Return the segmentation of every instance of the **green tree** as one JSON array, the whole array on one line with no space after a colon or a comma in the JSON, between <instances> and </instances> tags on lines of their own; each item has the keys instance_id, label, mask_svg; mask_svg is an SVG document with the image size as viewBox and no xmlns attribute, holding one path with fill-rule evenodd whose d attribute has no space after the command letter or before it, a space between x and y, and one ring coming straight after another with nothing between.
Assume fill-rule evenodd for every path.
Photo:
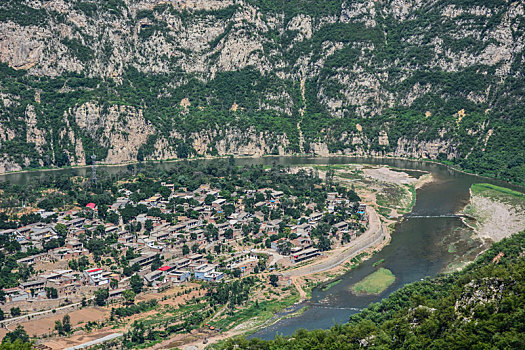
<instances>
[{"instance_id":1,"label":"green tree","mask_svg":"<svg viewBox=\"0 0 525 350\"><path fill-rule=\"evenodd\" d=\"M63 318L62 323L63 330L66 334L71 332L72 328L70 317L70 316L66 314Z\"/></svg>"},{"instance_id":2,"label":"green tree","mask_svg":"<svg viewBox=\"0 0 525 350\"><path fill-rule=\"evenodd\" d=\"M21 315L21 311L19 307L12 307L10 310L11 315L14 317L20 316Z\"/></svg>"},{"instance_id":3,"label":"green tree","mask_svg":"<svg viewBox=\"0 0 525 350\"><path fill-rule=\"evenodd\" d=\"M155 271L156 270L162 266L162 260L160 255L158 254L156 254L153 261L152 262L151 267L151 271Z\"/></svg>"},{"instance_id":4,"label":"green tree","mask_svg":"<svg viewBox=\"0 0 525 350\"><path fill-rule=\"evenodd\" d=\"M316 246L317 246L318 249L322 251L327 251L331 249L331 243L330 239L325 236L321 236Z\"/></svg>"},{"instance_id":5,"label":"green tree","mask_svg":"<svg viewBox=\"0 0 525 350\"><path fill-rule=\"evenodd\" d=\"M278 276L274 274L271 274L269 277L270 283L272 286L277 287L278 280L279 280Z\"/></svg>"},{"instance_id":6,"label":"green tree","mask_svg":"<svg viewBox=\"0 0 525 350\"><path fill-rule=\"evenodd\" d=\"M143 286L143 280L138 274L134 274L130 279L130 286L135 293L138 294L141 292L142 292Z\"/></svg>"},{"instance_id":7,"label":"green tree","mask_svg":"<svg viewBox=\"0 0 525 350\"><path fill-rule=\"evenodd\" d=\"M65 334L63 326L61 321L60 320L56 320L55 323L55 329L59 335L63 335Z\"/></svg>"},{"instance_id":8,"label":"green tree","mask_svg":"<svg viewBox=\"0 0 525 350\"><path fill-rule=\"evenodd\" d=\"M197 253L199 250L199 245L195 243L195 244L192 245L191 249L193 253Z\"/></svg>"},{"instance_id":9,"label":"green tree","mask_svg":"<svg viewBox=\"0 0 525 350\"><path fill-rule=\"evenodd\" d=\"M133 304L135 300L136 294L133 290L126 290L123 292L123 296L127 304Z\"/></svg>"},{"instance_id":10,"label":"green tree","mask_svg":"<svg viewBox=\"0 0 525 350\"><path fill-rule=\"evenodd\" d=\"M205 202L206 205L211 205L214 200L215 200L215 196L214 196L210 194L208 194L205 198L204 202Z\"/></svg>"},{"instance_id":11,"label":"green tree","mask_svg":"<svg viewBox=\"0 0 525 350\"><path fill-rule=\"evenodd\" d=\"M46 293L46 297L49 299L57 299L58 297L58 292L56 288L52 287L46 287L45 289Z\"/></svg>"},{"instance_id":12,"label":"green tree","mask_svg":"<svg viewBox=\"0 0 525 350\"><path fill-rule=\"evenodd\" d=\"M145 222L145 226L144 224L145 229L147 232L151 232L153 229L153 221L151 219L147 219Z\"/></svg>"},{"instance_id":13,"label":"green tree","mask_svg":"<svg viewBox=\"0 0 525 350\"><path fill-rule=\"evenodd\" d=\"M61 223L57 223L54 228L57 233L59 236L64 238L66 237L68 232L67 227L66 225Z\"/></svg>"},{"instance_id":14,"label":"green tree","mask_svg":"<svg viewBox=\"0 0 525 350\"><path fill-rule=\"evenodd\" d=\"M226 229L224 233L224 237L227 239L232 239L233 237L233 233L234 235L233 229L229 228L227 229Z\"/></svg>"},{"instance_id":15,"label":"green tree","mask_svg":"<svg viewBox=\"0 0 525 350\"><path fill-rule=\"evenodd\" d=\"M107 288L101 288L103 289L99 289L94 293L95 299L95 304L99 306L104 306L109 296L109 292Z\"/></svg>"},{"instance_id":16,"label":"green tree","mask_svg":"<svg viewBox=\"0 0 525 350\"><path fill-rule=\"evenodd\" d=\"M16 330L7 333L2 340L2 343L8 342L10 343L14 343L17 341L24 343L29 343L29 337L27 333L23 327L19 324L15 329Z\"/></svg>"},{"instance_id":17,"label":"green tree","mask_svg":"<svg viewBox=\"0 0 525 350\"><path fill-rule=\"evenodd\" d=\"M78 263L76 259L71 259L68 263L70 269L75 270L75 271L78 270Z\"/></svg>"}]
</instances>

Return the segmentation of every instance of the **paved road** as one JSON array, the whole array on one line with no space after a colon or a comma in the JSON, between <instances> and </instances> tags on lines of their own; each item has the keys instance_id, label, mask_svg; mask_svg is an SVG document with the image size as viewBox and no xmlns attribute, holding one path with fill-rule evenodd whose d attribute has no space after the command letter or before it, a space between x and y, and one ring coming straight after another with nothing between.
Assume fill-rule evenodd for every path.
<instances>
[{"instance_id":1,"label":"paved road","mask_svg":"<svg viewBox=\"0 0 525 350\"><path fill-rule=\"evenodd\" d=\"M385 236L384 229L375 210L367 208L368 214L369 212L370 224L368 230L353 241L349 247L336 250L332 255L318 263L317 264L304 266L293 270L284 272L284 276L294 277L298 277L326 271L330 270L372 246L382 241Z\"/></svg>"}]
</instances>

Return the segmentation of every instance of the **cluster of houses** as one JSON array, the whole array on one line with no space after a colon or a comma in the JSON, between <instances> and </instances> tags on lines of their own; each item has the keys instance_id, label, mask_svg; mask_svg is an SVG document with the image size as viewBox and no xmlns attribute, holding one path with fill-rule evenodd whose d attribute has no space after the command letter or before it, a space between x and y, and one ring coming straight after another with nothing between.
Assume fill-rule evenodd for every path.
<instances>
[{"instance_id":1,"label":"cluster of houses","mask_svg":"<svg viewBox=\"0 0 525 350\"><path fill-rule=\"evenodd\" d=\"M261 240L278 235L282 219L270 220L264 207L274 210L279 209L283 192L267 188L244 191L235 202L221 197L219 191L210 189L209 185L204 185L194 191L176 192L171 184L162 184L172 190L168 198L156 195L136 203L130 200L132 192L125 189L120 190L121 196L108 208L117 213L128 205L144 204L148 208L157 208L162 213L175 214L174 202L192 215L178 215L176 224L158 217L141 214L133 218L133 222L145 223L149 220L154 225L152 230L143 229L138 233L128 232L122 222L117 225L97 219L97 207L95 203L88 204L85 208L59 213L57 219L49 224L37 223L10 230L0 231L0 234L9 235L18 241L25 252L31 247L42 249L47 241L60 237L55 229L57 223L65 225L67 232L64 245L38 254L19 259L17 263L26 265L41 266L46 263L63 267L37 274L31 281L22 283L16 288L4 289L7 302L12 302L46 298L46 288L56 288L59 297L85 296L94 290L111 285L111 281L117 281L117 288L111 295L117 295L119 290L128 286L129 278L116 271L108 271L108 267L93 264L82 272L64 268L70 260L90 255L78 237L103 226L105 235L116 235L118 241L111 246L124 255L129 248L140 255L129 262L130 266L140 266L138 273L149 286L158 287L176 283L183 283L191 279L215 282L225 279L225 271L240 270L243 275L252 272L259 262L259 256L251 251L243 250L238 243L244 238L242 227L256 221L259 232L251 232L249 237ZM291 263L297 263L321 255L309 234L323 218L324 213L315 211L315 203L310 203L305 206L309 215L301 218L297 224L287 226L293 238L272 239L271 249L281 252L282 245L286 244L288 248L285 254ZM340 238L345 233L354 238L360 227L367 224L366 205L360 204L357 211L358 218L337 223L331 227L336 228L335 237ZM183 246L198 246L198 252L213 252L214 245L219 243L234 248L215 255L221 263L210 263L205 256L194 251L183 255ZM337 206L356 206L336 193L329 193L325 210L332 214ZM246 198L253 198L258 194L264 194L264 200L256 202L253 210L245 211ZM159 255L163 258L162 266L152 271L151 265ZM209 224L216 228L217 235L209 236ZM224 212L226 204L231 207L227 217ZM238 198L237 193L232 193L230 198ZM87 211L95 215L85 215ZM297 198L287 197L291 201Z\"/></svg>"}]
</instances>

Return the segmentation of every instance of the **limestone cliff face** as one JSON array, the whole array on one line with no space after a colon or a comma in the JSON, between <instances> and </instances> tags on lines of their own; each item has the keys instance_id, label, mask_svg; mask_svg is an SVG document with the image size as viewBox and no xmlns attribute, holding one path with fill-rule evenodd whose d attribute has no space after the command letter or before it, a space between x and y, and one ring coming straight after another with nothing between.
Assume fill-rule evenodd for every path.
<instances>
[{"instance_id":1,"label":"limestone cliff face","mask_svg":"<svg viewBox=\"0 0 525 350\"><path fill-rule=\"evenodd\" d=\"M101 106L91 102L88 102L71 111L71 115L74 116L74 120L84 135L90 135L95 137L107 150L107 156L104 161L112 164L133 161L137 160L137 154L140 147L147 141L148 137L154 134L155 130L144 118L141 111L132 107L113 105L104 110Z\"/></svg>"},{"instance_id":2,"label":"limestone cliff face","mask_svg":"<svg viewBox=\"0 0 525 350\"><path fill-rule=\"evenodd\" d=\"M86 164L93 153L104 163L120 163L146 159L170 159L189 156L291 154L302 152L324 156L332 154L377 155L439 159L469 159L482 156L477 150L493 152L515 132L507 131L522 118L516 114L523 101L520 82L525 66L524 2L487 2L467 4L442 0L337 0L310 7L310 1L194 0L121 0L117 1L7 0L0 4L0 173L25 167Z\"/></svg>"}]
</instances>

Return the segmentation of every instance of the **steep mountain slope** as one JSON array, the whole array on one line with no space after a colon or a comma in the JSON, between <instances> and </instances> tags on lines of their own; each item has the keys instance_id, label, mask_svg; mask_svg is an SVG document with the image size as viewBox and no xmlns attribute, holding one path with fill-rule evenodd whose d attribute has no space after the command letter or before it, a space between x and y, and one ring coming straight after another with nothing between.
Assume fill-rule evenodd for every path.
<instances>
[{"instance_id":1,"label":"steep mountain slope","mask_svg":"<svg viewBox=\"0 0 525 350\"><path fill-rule=\"evenodd\" d=\"M524 57L525 36L524 3L499 0L470 1L460 0L360 0L356 1L198 0L111 0L107 1L7 0L0 3L0 154L0 172L30 167L89 163L91 153L103 162L114 163L136 160L227 154L250 155L306 153L324 155L329 153L387 155L450 160L469 170L522 182L525 174Z\"/></svg>"},{"instance_id":2,"label":"steep mountain slope","mask_svg":"<svg viewBox=\"0 0 525 350\"><path fill-rule=\"evenodd\" d=\"M522 349L525 341L525 295L522 291L525 287L525 262L523 258L525 246L525 233L522 232L495 244L474 263L462 271L449 275L445 275L408 285L380 302L351 317L348 324L336 326L329 330L299 331L291 338L280 338L270 341L235 339L216 347L222 349L270 349L274 350L287 349L423 349Z\"/></svg>"}]
</instances>

